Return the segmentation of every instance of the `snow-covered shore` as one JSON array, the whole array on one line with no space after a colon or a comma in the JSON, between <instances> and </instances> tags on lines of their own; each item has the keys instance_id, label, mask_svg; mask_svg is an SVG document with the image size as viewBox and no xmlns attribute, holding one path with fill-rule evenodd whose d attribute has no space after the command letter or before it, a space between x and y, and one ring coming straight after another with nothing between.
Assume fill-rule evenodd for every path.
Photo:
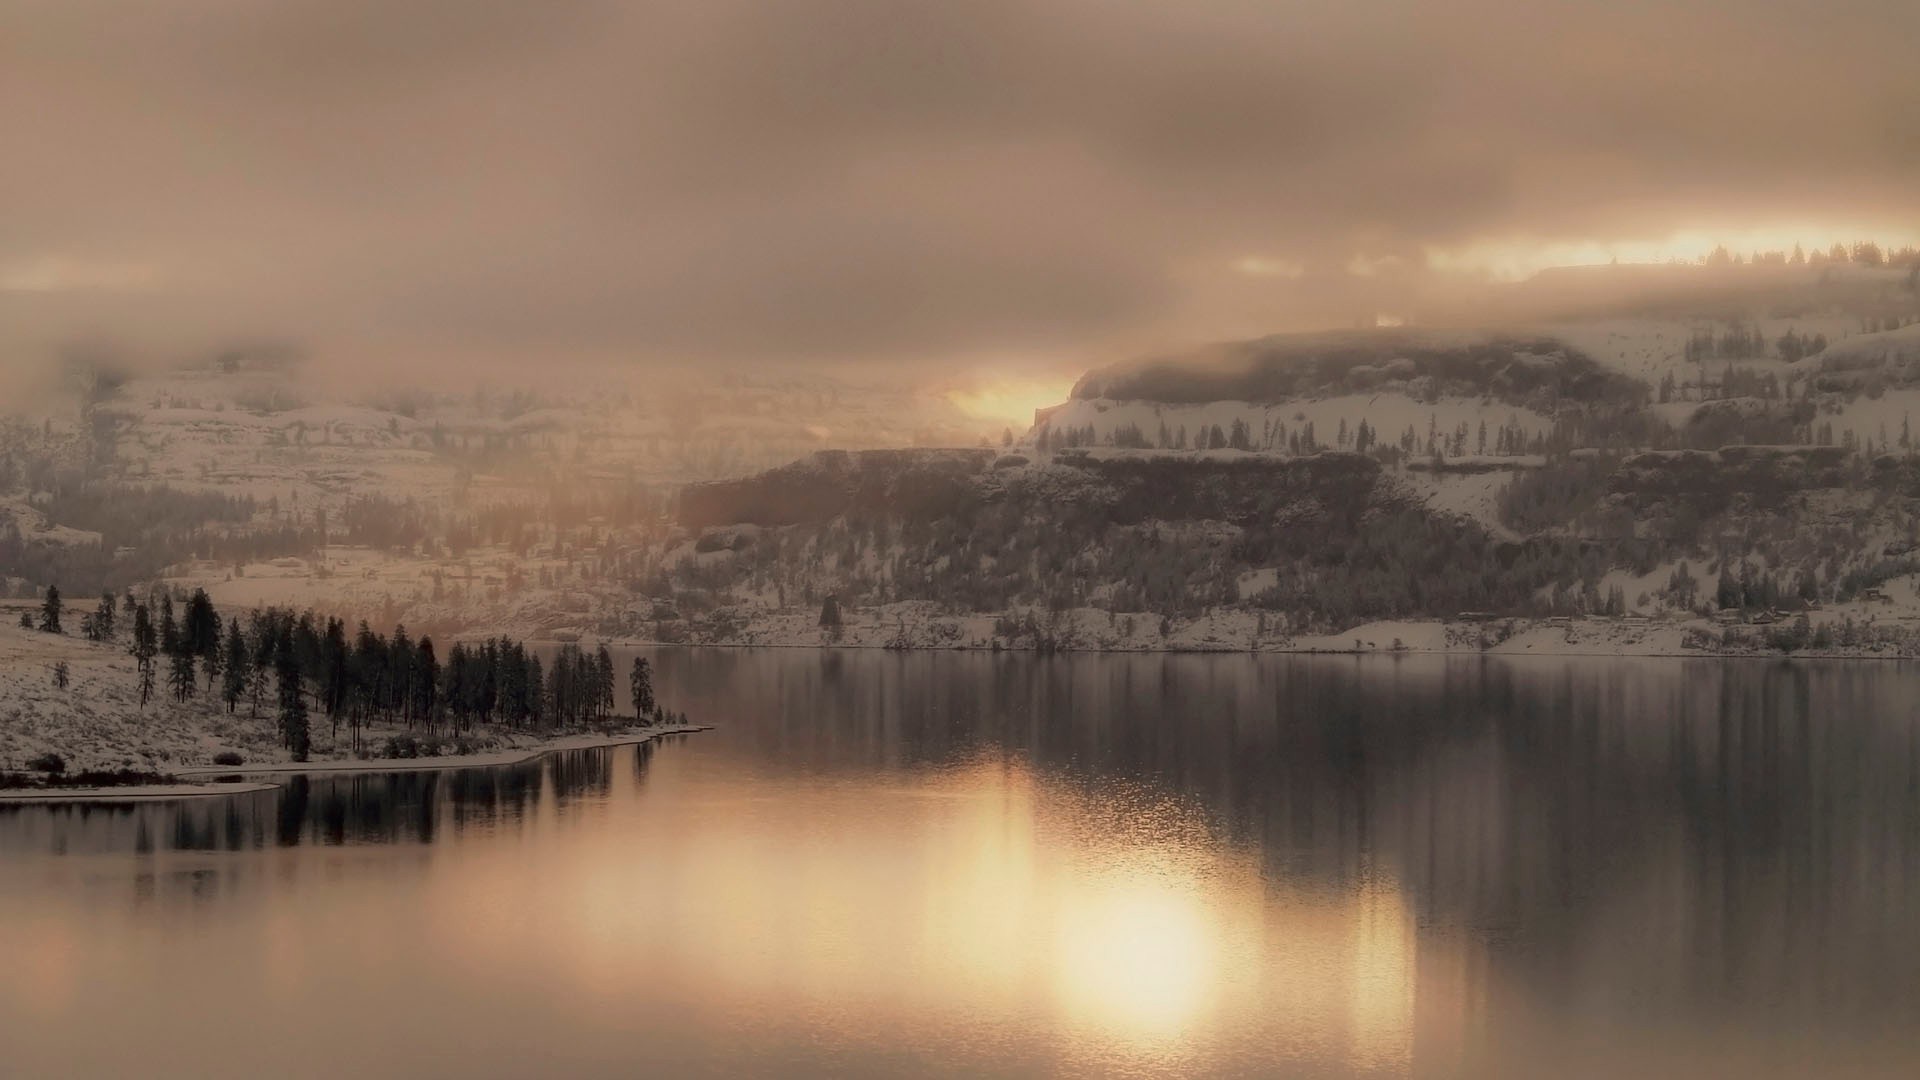
<instances>
[{"instance_id":1,"label":"snow-covered shore","mask_svg":"<svg viewBox=\"0 0 1920 1080\"><path fill-rule=\"evenodd\" d=\"M262 783L233 783L211 784L172 783L107 788L95 787L15 789L0 790L0 805L94 804L173 801L186 799L228 796L268 790L277 785Z\"/></svg>"},{"instance_id":2,"label":"snow-covered shore","mask_svg":"<svg viewBox=\"0 0 1920 1080\"><path fill-rule=\"evenodd\" d=\"M687 725L544 737L528 733L485 729L456 737L434 738L398 727L371 726L360 730L360 748L424 747L421 757L361 758L344 727L337 729L324 718L314 717L311 761L290 762L268 706L255 713L247 703L231 713L206 689L183 703L162 690L142 707L134 662L120 644L91 642L73 634L49 634L8 623L0 626L0 772L31 775L47 771L36 763L53 756L60 759L54 773L85 780L83 773L129 773L166 780L143 786L0 788L0 801L93 801L228 794L249 789L233 783L193 784L190 779L335 771L401 771L514 764L551 751L639 742L699 727ZM66 686L59 685L57 672L66 671Z\"/></svg>"},{"instance_id":3,"label":"snow-covered shore","mask_svg":"<svg viewBox=\"0 0 1920 1080\"><path fill-rule=\"evenodd\" d=\"M239 776L246 777L357 772L385 773L515 765L528 762L550 753L643 744L662 737L711 730L711 725L676 724L603 733L566 735L504 749L427 758L383 759L356 759L306 762L284 762L230 767L216 766L192 767L175 771L175 777L218 776Z\"/></svg>"},{"instance_id":4,"label":"snow-covered shore","mask_svg":"<svg viewBox=\"0 0 1920 1080\"><path fill-rule=\"evenodd\" d=\"M1002 616L944 614L928 604L902 603L875 609L848 610L840 627L825 628L805 612L761 612L737 625L731 634L688 642L621 640L627 646L693 646L1136 653L1417 654L1578 657L1583 656L1666 658L1790 656L1801 659L1920 658L1920 623L1902 607L1866 604L1841 605L1807 613L1808 638L1786 653L1779 646L1780 636L1791 633L1796 615L1760 616L1756 622L1723 621L1692 615L1603 617L1414 619L1370 621L1333 634L1290 634L1280 617L1242 608L1221 608L1196 618L1172 619L1146 613L1124 614L1089 608L1050 612L1040 609ZM1813 637L1812 631L1825 627L1826 639Z\"/></svg>"},{"instance_id":5,"label":"snow-covered shore","mask_svg":"<svg viewBox=\"0 0 1920 1080\"><path fill-rule=\"evenodd\" d=\"M225 796L268 790L281 785L265 778L298 775L354 773L387 773L510 766L530 762L550 753L643 744L662 737L711 730L711 725L684 724L606 733L562 736L515 748L429 758L403 759L361 759L306 762L280 762L257 765L193 767L174 771L172 783L115 787L48 788L0 790L0 804L29 805L72 803L90 804L159 801ZM193 783L195 777L238 777L238 781Z\"/></svg>"}]
</instances>

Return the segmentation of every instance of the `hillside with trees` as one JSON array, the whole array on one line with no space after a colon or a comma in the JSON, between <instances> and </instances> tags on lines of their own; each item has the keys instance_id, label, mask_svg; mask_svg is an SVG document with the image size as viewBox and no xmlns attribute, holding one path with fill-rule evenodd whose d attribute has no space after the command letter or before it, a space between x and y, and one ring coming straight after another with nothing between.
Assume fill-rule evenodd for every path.
<instances>
[{"instance_id":1,"label":"hillside with trees","mask_svg":"<svg viewBox=\"0 0 1920 1080\"><path fill-rule=\"evenodd\" d=\"M1724 259L1706 268L1603 269L1543 276L1514 295L1566 284L1616 299L1577 318L1503 332L1395 329L1262 337L1100 367L996 448L825 451L715 482L660 482L648 426L671 398L594 403L547 391L369 392L325 401L280 364L254 357L137 378L88 380L75 417L0 421L0 598L37 601L55 583L75 596L203 588L223 609L310 608L347 626L408 626L414 635L684 641L818 640L830 599L843 640L873 641L876 618L897 624L884 638L914 645L916 621L970 619L966 643L1031 646L1029 625L1075 612L1156 630L1128 641L1177 643L1191 627L1230 612L1263 640L1340 632L1358 623L1396 619L1718 616L1721 577L1741 583L1739 617L1785 618L1870 602L1905 603L1902 580L1914 534L1917 287L1904 251ZM756 415L853 408L830 391L785 384L732 385L713 400L753 403ZM162 697L186 683L185 665L159 658L151 674Z\"/></svg>"}]
</instances>

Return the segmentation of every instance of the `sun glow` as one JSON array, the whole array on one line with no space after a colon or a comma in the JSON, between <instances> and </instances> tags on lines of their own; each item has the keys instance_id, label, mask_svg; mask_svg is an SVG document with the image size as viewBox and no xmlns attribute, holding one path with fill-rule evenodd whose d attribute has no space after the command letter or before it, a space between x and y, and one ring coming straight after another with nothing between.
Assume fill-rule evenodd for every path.
<instances>
[{"instance_id":1,"label":"sun glow","mask_svg":"<svg viewBox=\"0 0 1920 1080\"><path fill-rule=\"evenodd\" d=\"M1080 1019L1132 1039L1152 1041L1176 1037L1203 1012L1220 974L1215 915L1206 910L1197 892L1151 876L1129 874L1115 881L1092 885L1071 898L1057 931L1054 967L1061 1004Z\"/></svg>"},{"instance_id":2,"label":"sun glow","mask_svg":"<svg viewBox=\"0 0 1920 1080\"><path fill-rule=\"evenodd\" d=\"M1069 397L1073 383L1071 379L1055 377L1039 379L1009 379L988 381L969 387L950 390L945 395L948 401L971 419L1008 424L1018 434L1032 424L1036 410L1063 403Z\"/></svg>"}]
</instances>

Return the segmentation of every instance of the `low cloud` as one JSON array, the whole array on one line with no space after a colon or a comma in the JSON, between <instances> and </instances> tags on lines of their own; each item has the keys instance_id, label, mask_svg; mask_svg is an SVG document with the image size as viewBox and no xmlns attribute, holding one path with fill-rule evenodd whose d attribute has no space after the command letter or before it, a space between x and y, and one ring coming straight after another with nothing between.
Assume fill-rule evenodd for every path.
<instances>
[{"instance_id":1,"label":"low cloud","mask_svg":"<svg viewBox=\"0 0 1920 1080\"><path fill-rule=\"evenodd\" d=\"M1903 222L1920 213L1920 93L1907 51L1920 34L1920 7L1903 1L1751 4L1736 13L1709 1L1544 4L1517 0L1144 4L1112 0L547 2L492 0L147 0L0 0L0 266L0 316L9 358L84 334L142 343L267 334L311 342L320 356L584 356L633 362L875 363L940 370L966 354L1083 358L1233 333L1342 324L1405 307L1430 286L1424 252L1511 243L1576 244L1805 221Z\"/></svg>"}]
</instances>

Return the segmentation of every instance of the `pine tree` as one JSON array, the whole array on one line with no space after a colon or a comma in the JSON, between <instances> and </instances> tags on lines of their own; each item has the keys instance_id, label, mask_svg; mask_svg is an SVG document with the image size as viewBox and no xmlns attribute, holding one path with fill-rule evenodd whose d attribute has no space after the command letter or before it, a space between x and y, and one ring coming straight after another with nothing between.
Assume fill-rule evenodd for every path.
<instances>
[{"instance_id":1,"label":"pine tree","mask_svg":"<svg viewBox=\"0 0 1920 1080\"><path fill-rule=\"evenodd\" d=\"M310 751L310 734L307 711L301 685L301 677L294 648L291 642L282 640L276 650L276 671L278 679L280 726L284 743L291 752L295 761L306 761Z\"/></svg>"},{"instance_id":2,"label":"pine tree","mask_svg":"<svg viewBox=\"0 0 1920 1080\"><path fill-rule=\"evenodd\" d=\"M636 719L643 721L654 708L654 702L650 664L644 657L634 657L630 675L630 691Z\"/></svg>"},{"instance_id":3,"label":"pine tree","mask_svg":"<svg viewBox=\"0 0 1920 1080\"><path fill-rule=\"evenodd\" d=\"M163 593L161 599L161 614L159 630L159 642L161 651L170 656L178 652L180 647L179 630L175 618L173 602L170 595Z\"/></svg>"},{"instance_id":4,"label":"pine tree","mask_svg":"<svg viewBox=\"0 0 1920 1080\"><path fill-rule=\"evenodd\" d=\"M440 666L436 658L431 637L422 637L416 648L413 712L430 728L434 722L440 675Z\"/></svg>"},{"instance_id":5,"label":"pine tree","mask_svg":"<svg viewBox=\"0 0 1920 1080\"><path fill-rule=\"evenodd\" d=\"M114 596L109 592L103 592L98 606L93 616L95 633L99 641L110 641L114 639L116 630L116 608Z\"/></svg>"},{"instance_id":6,"label":"pine tree","mask_svg":"<svg viewBox=\"0 0 1920 1080\"><path fill-rule=\"evenodd\" d=\"M236 711L239 700L245 696L250 679L250 659L245 639L236 618L230 621L227 635L222 696L229 714Z\"/></svg>"},{"instance_id":7,"label":"pine tree","mask_svg":"<svg viewBox=\"0 0 1920 1080\"><path fill-rule=\"evenodd\" d=\"M183 702L192 698L196 688L195 673L195 663L193 655L182 648L172 653L170 659L169 685L175 699Z\"/></svg>"},{"instance_id":8,"label":"pine tree","mask_svg":"<svg viewBox=\"0 0 1920 1080\"><path fill-rule=\"evenodd\" d=\"M413 704L413 686L416 658L414 647L403 625L397 625L388 652L387 664L389 683L388 696L389 708L400 713L410 728L414 719Z\"/></svg>"},{"instance_id":9,"label":"pine tree","mask_svg":"<svg viewBox=\"0 0 1920 1080\"><path fill-rule=\"evenodd\" d=\"M61 621L62 605L60 594L57 586L49 586L45 594L39 628L43 632L58 634L63 633Z\"/></svg>"},{"instance_id":10,"label":"pine tree","mask_svg":"<svg viewBox=\"0 0 1920 1080\"><path fill-rule=\"evenodd\" d=\"M184 650L194 657L203 660L212 659L217 662L222 644L221 625L216 611L205 589L195 589L187 604L182 632Z\"/></svg>"},{"instance_id":11,"label":"pine tree","mask_svg":"<svg viewBox=\"0 0 1920 1080\"><path fill-rule=\"evenodd\" d=\"M529 654L527 665L528 705L530 726L537 730L542 729L549 719L542 662L538 656Z\"/></svg>"},{"instance_id":12,"label":"pine tree","mask_svg":"<svg viewBox=\"0 0 1920 1080\"><path fill-rule=\"evenodd\" d=\"M598 647L593 670L595 694L595 704L599 719L604 721L613 713L616 701L616 678L614 666L608 647L603 643Z\"/></svg>"},{"instance_id":13,"label":"pine tree","mask_svg":"<svg viewBox=\"0 0 1920 1080\"><path fill-rule=\"evenodd\" d=\"M320 645L320 660L322 672L322 703L337 733L339 715L346 705L349 677L348 670L349 652L345 637L344 624L338 618L328 618L324 638Z\"/></svg>"},{"instance_id":14,"label":"pine tree","mask_svg":"<svg viewBox=\"0 0 1920 1080\"><path fill-rule=\"evenodd\" d=\"M457 642L450 651L442 675L439 696L443 707L453 719L454 731L460 731L466 707L467 651L463 644Z\"/></svg>"},{"instance_id":15,"label":"pine tree","mask_svg":"<svg viewBox=\"0 0 1920 1080\"><path fill-rule=\"evenodd\" d=\"M1744 601L1744 594L1740 584L1733 576L1728 566L1722 566L1716 589L1716 601L1719 608L1728 609L1741 607Z\"/></svg>"},{"instance_id":16,"label":"pine tree","mask_svg":"<svg viewBox=\"0 0 1920 1080\"><path fill-rule=\"evenodd\" d=\"M265 700L270 680L274 674L275 646L277 639L271 628L271 622L256 610L251 623L252 642L247 693L250 709L250 717L257 718Z\"/></svg>"},{"instance_id":17,"label":"pine tree","mask_svg":"<svg viewBox=\"0 0 1920 1080\"><path fill-rule=\"evenodd\" d=\"M524 683L526 671L523 658L513 643L507 642L495 651L497 671L497 711L500 718L510 729L518 727L524 717L526 689Z\"/></svg>"},{"instance_id":18,"label":"pine tree","mask_svg":"<svg viewBox=\"0 0 1920 1080\"><path fill-rule=\"evenodd\" d=\"M147 605L138 605L135 610L131 651L136 660L139 680L140 704L143 709L150 700L155 688L154 660L158 653L157 637Z\"/></svg>"}]
</instances>

